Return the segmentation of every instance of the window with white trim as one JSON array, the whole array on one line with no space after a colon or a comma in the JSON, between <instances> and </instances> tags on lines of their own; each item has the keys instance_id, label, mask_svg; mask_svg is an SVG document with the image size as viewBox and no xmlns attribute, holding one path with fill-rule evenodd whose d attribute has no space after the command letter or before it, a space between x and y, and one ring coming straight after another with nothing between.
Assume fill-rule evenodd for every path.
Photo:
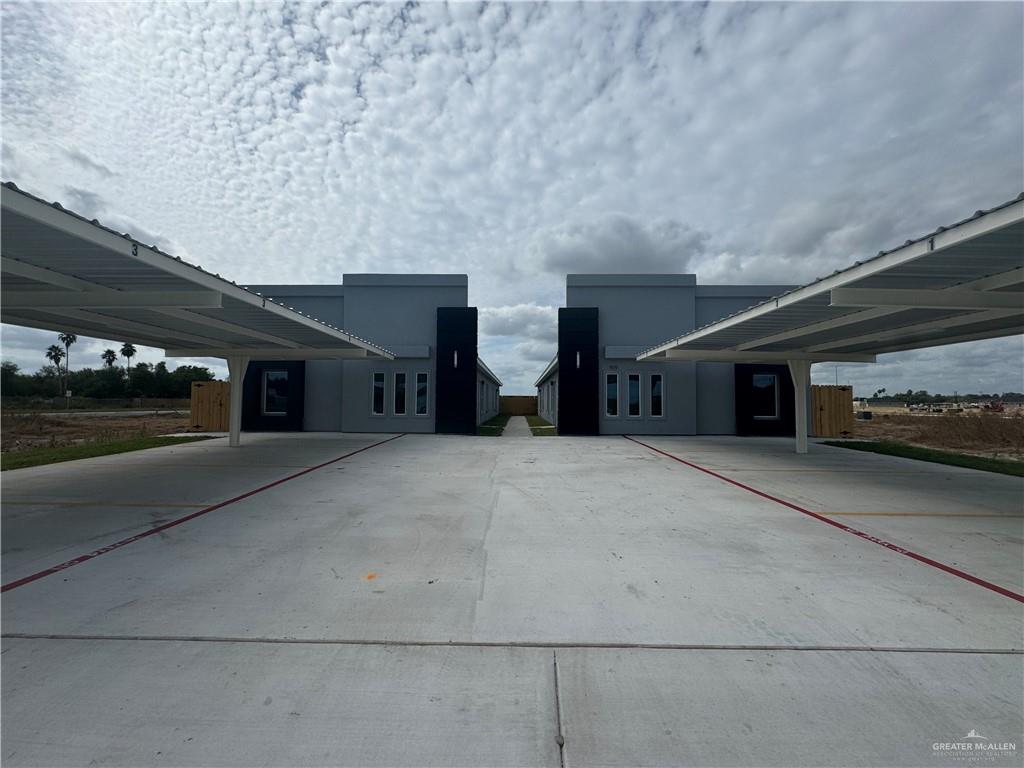
<instances>
[{"instance_id":1,"label":"window with white trim","mask_svg":"<svg viewBox=\"0 0 1024 768\"><path fill-rule=\"evenodd\" d=\"M641 378L639 373L628 373L627 400L628 407L627 414L630 417L641 417Z\"/></svg>"},{"instance_id":2,"label":"window with white trim","mask_svg":"<svg viewBox=\"0 0 1024 768\"><path fill-rule=\"evenodd\" d=\"M649 413L651 417L662 417L664 414L664 386L662 374L650 374L650 390L649 394L650 398L649 409Z\"/></svg>"},{"instance_id":3,"label":"window with white trim","mask_svg":"<svg viewBox=\"0 0 1024 768\"><path fill-rule=\"evenodd\" d=\"M371 413L374 415L384 415L385 411L385 374L382 372L374 372L372 375L371 400Z\"/></svg>"},{"instance_id":4,"label":"window with white trim","mask_svg":"<svg viewBox=\"0 0 1024 768\"><path fill-rule=\"evenodd\" d=\"M406 399L406 384L407 374L404 372L395 372L394 377L393 402L393 413L397 416L402 416L406 415L407 408Z\"/></svg>"},{"instance_id":5,"label":"window with white trim","mask_svg":"<svg viewBox=\"0 0 1024 768\"><path fill-rule=\"evenodd\" d=\"M608 373L606 376L605 388L606 416L613 417L618 417L618 373Z\"/></svg>"},{"instance_id":6,"label":"window with white trim","mask_svg":"<svg viewBox=\"0 0 1024 768\"><path fill-rule=\"evenodd\" d=\"M429 374L425 372L416 373L416 396L415 415L427 415L429 408Z\"/></svg>"}]
</instances>

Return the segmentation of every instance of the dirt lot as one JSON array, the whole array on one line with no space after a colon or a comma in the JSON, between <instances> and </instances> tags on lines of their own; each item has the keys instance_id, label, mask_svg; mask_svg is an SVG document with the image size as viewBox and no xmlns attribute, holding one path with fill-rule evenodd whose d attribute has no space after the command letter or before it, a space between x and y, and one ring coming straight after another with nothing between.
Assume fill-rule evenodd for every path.
<instances>
[{"instance_id":1,"label":"dirt lot","mask_svg":"<svg viewBox=\"0 0 1024 768\"><path fill-rule=\"evenodd\" d=\"M1011 416L990 414L938 415L880 414L876 412L872 421L856 421L853 437L864 439L887 439L925 447L1024 461L1024 414L1019 412ZM4 413L0 419L0 450L10 451L47 446L62 446L87 441L101 441L193 431L187 414L100 416L75 415L69 416Z\"/></svg>"},{"instance_id":2,"label":"dirt lot","mask_svg":"<svg viewBox=\"0 0 1024 768\"><path fill-rule=\"evenodd\" d=\"M105 441L191 431L189 414L102 416L91 416L81 415L61 416L34 414L3 413L0 417L0 449L5 452L41 447L55 447L90 441Z\"/></svg>"},{"instance_id":3,"label":"dirt lot","mask_svg":"<svg viewBox=\"0 0 1024 768\"><path fill-rule=\"evenodd\" d=\"M892 415L876 413L871 421L855 421L854 437L869 439L887 439L919 446L992 457L1007 458L1024 461L1024 416L1019 411L1013 415L983 414L937 415Z\"/></svg>"}]
</instances>

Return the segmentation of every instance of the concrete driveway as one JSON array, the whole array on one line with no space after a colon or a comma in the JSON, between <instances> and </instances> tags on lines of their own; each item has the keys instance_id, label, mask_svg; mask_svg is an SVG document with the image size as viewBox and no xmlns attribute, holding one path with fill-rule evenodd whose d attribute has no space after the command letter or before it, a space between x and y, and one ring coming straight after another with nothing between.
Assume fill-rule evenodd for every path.
<instances>
[{"instance_id":1,"label":"concrete driveway","mask_svg":"<svg viewBox=\"0 0 1024 768\"><path fill-rule=\"evenodd\" d=\"M1022 573L1024 484L1020 479L818 446L799 458L788 440L702 438L511 438L305 434L247 435L240 450L216 440L3 474L2 760L5 765L331 765L374 766L962 765L967 757L984 757L990 766L1022 764Z\"/></svg>"}]
</instances>

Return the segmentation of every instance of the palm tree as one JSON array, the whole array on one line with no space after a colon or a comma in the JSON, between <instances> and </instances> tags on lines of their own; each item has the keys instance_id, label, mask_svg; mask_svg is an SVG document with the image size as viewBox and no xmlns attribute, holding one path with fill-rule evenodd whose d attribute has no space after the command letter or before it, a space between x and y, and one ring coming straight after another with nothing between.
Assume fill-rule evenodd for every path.
<instances>
[{"instance_id":1,"label":"palm tree","mask_svg":"<svg viewBox=\"0 0 1024 768\"><path fill-rule=\"evenodd\" d=\"M128 385L130 388L131 371L130 362L131 358L135 356L136 352L136 348L129 342L125 342L122 346L120 353L128 362L126 367L128 378Z\"/></svg>"},{"instance_id":2,"label":"palm tree","mask_svg":"<svg viewBox=\"0 0 1024 768\"><path fill-rule=\"evenodd\" d=\"M112 368L117 360L118 355L116 351L112 349L105 349L101 355L102 360L107 368Z\"/></svg>"},{"instance_id":3,"label":"palm tree","mask_svg":"<svg viewBox=\"0 0 1024 768\"><path fill-rule=\"evenodd\" d=\"M58 387L62 388L61 371L61 361L65 356L65 350L61 349L58 345L52 345L47 349L46 358L52 362L56 366L58 378ZM60 396L60 390L57 395Z\"/></svg>"},{"instance_id":4,"label":"palm tree","mask_svg":"<svg viewBox=\"0 0 1024 768\"><path fill-rule=\"evenodd\" d=\"M70 363L70 354L69 350L71 345L77 342L77 336L74 334L65 332L58 335L59 341L65 346L65 376L66 380L70 385L70 371L69 367Z\"/></svg>"}]
</instances>

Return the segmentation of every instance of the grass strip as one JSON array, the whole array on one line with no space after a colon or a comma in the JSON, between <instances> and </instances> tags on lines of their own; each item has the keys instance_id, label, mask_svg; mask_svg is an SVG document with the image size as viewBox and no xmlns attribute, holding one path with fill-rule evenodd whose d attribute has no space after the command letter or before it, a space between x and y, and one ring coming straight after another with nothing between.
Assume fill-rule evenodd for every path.
<instances>
[{"instance_id":1,"label":"grass strip","mask_svg":"<svg viewBox=\"0 0 1024 768\"><path fill-rule=\"evenodd\" d=\"M210 436L198 435L196 436L149 436L102 442L91 442L65 446L30 449L0 454L0 470L4 471L75 460L129 452L208 439Z\"/></svg>"},{"instance_id":2,"label":"grass strip","mask_svg":"<svg viewBox=\"0 0 1024 768\"><path fill-rule=\"evenodd\" d=\"M500 436L503 432L511 416L508 414L499 414L478 426L477 431L477 435L482 436Z\"/></svg>"},{"instance_id":3,"label":"grass strip","mask_svg":"<svg viewBox=\"0 0 1024 768\"><path fill-rule=\"evenodd\" d=\"M526 418L531 431L534 436L553 436L557 435L557 428L549 422L538 415L527 415Z\"/></svg>"},{"instance_id":4,"label":"grass strip","mask_svg":"<svg viewBox=\"0 0 1024 768\"><path fill-rule=\"evenodd\" d=\"M825 441L825 445L912 459L1015 476L1024 477L1024 462L949 452L909 445L891 441Z\"/></svg>"}]
</instances>

